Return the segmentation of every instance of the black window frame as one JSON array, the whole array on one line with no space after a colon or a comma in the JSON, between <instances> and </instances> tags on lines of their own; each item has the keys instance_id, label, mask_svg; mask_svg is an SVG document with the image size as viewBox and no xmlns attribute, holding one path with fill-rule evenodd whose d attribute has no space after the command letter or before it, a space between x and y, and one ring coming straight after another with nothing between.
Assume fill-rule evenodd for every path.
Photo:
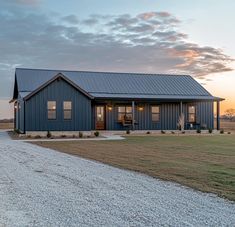
<instances>
[{"instance_id":1,"label":"black window frame","mask_svg":"<svg viewBox=\"0 0 235 227\"><path fill-rule=\"evenodd\" d=\"M47 103L47 119L50 120L56 120L57 118L57 101L55 100L48 100ZM53 102L56 104L51 106L55 106L54 110L53 108L49 108L49 102ZM49 115L50 112L54 112L54 116L56 116L54 118L50 118Z\"/></svg>"},{"instance_id":2,"label":"black window frame","mask_svg":"<svg viewBox=\"0 0 235 227\"><path fill-rule=\"evenodd\" d=\"M188 105L188 117L187 115L188 118L187 119L189 123L196 123L197 116L196 113L197 112L196 109L196 105L195 104L192 104ZM191 113L190 110L191 107L194 107L194 113ZM189 116L194 116L194 121L189 120L192 118Z\"/></svg>"},{"instance_id":3,"label":"black window frame","mask_svg":"<svg viewBox=\"0 0 235 227\"><path fill-rule=\"evenodd\" d=\"M63 119L63 120L67 121L72 120L72 107L73 109L72 105L72 101L70 100L67 100L63 101ZM71 108L69 109L70 108L65 108L65 105L64 104L67 102L71 103ZM68 112L66 113L70 112L70 118L65 118L65 113Z\"/></svg>"},{"instance_id":4,"label":"black window frame","mask_svg":"<svg viewBox=\"0 0 235 227\"><path fill-rule=\"evenodd\" d=\"M122 122L124 119L125 121L124 116L127 116L128 120L131 120L131 122L133 118L132 113L132 106L130 105L121 105L117 107L117 118L118 122ZM124 111L119 111L119 108L124 108ZM127 108L131 108L131 111L129 112L127 112ZM121 119L119 118L120 114L124 117Z\"/></svg>"},{"instance_id":5,"label":"black window frame","mask_svg":"<svg viewBox=\"0 0 235 227\"><path fill-rule=\"evenodd\" d=\"M160 105L152 105L151 108L151 119L153 123L157 123L160 122ZM155 107L159 107L158 108L159 111L157 112L153 112L153 108ZM152 116L158 116L157 119L159 120L154 120L154 117Z\"/></svg>"}]
</instances>

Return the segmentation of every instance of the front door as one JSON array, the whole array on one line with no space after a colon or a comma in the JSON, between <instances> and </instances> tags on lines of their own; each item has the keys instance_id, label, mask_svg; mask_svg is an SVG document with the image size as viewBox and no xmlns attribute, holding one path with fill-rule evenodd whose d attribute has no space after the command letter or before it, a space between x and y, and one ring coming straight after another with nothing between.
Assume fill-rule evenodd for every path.
<instances>
[{"instance_id":1,"label":"front door","mask_svg":"<svg viewBox=\"0 0 235 227\"><path fill-rule=\"evenodd\" d=\"M105 106L96 106L95 109L95 118L96 130L104 130L105 128Z\"/></svg>"}]
</instances>

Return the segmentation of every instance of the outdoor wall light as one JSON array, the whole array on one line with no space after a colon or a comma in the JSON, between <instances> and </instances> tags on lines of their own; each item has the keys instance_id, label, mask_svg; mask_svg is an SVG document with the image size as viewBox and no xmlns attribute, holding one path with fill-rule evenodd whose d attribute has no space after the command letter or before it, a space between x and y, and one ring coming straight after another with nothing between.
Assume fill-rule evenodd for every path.
<instances>
[{"instance_id":1,"label":"outdoor wall light","mask_svg":"<svg viewBox=\"0 0 235 227\"><path fill-rule=\"evenodd\" d=\"M144 108L142 107L137 108L140 110L138 111L143 111Z\"/></svg>"},{"instance_id":2,"label":"outdoor wall light","mask_svg":"<svg viewBox=\"0 0 235 227\"><path fill-rule=\"evenodd\" d=\"M111 111L112 111L112 106L108 106L108 110Z\"/></svg>"}]
</instances>

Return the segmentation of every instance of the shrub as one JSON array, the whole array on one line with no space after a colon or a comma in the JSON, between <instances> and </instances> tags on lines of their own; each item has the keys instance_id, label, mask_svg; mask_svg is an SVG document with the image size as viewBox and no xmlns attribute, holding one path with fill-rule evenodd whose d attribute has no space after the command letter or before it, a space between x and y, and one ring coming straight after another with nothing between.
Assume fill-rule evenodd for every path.
<instances>
[{"instance_id":1,"label":"shrub","mask_svg":"<svg viewBox=\"0 0 235 227\"><path fill-rule=\"evenodd\" d=\"M97 138L99 135L99 131L95 131L94 134Z\"/></svg>"},{"instance_id":2,"label":"shrub","mask_svg":"<svg viewBox=\"0 0 235 227\"><path fill-rule=\"evenodd\" d=\"M79 132L79 138L83 138L83 133L81 132Z\"/></svg>"},{"instance_id":3,"label":"shrub","mask_svg":"<svg viewBox=\"0 0 235 227\"><path fill-rule=\"evenodd\" d=\"M161 130L161 133L163 134L167 133L163 130Z\"/></svg>"},{"instance_id":4,"label":"shrub","mask_svg":"<svg viewBox=\"0 0 235 227\"><path fill-rule=\"evenodd\" d=\"M130 134L130 130L128 130L130 129L126 130L126 134Z\"/></svg>"},{"instance_id":5,"label":"shrub","mask_svg":"<svg viewBox=\"0 0 235 227\"><path fill-rule=\"evenodd\" d=\"M209 128L208 132L211 134L213 132L212 128Z\"/></svg>"},{"instance_id":6,"label":"shrub","mask_svg":"<svg viewBox=\"0 0 235 227\"><path fill-rule=\"evenodd\" d=\"M201 133L201 129L197 129L197 131L196 131L199 135Z\"/></svg>"},{"instance_id":7,"label":"shrub","mask_svg":"<svg viewBox=\"0 0 235 227\"><path fill-rule=\"evenodd\" d=\"M74 135L71 137L76 138L76 135L72 134Z\"/></svg>"},{"instance_id":8,"label":"shrub","mask_svg":"<svg viewBox=\"0 0 235 227\"><path fill-rule=\"evenodd\" d=\"M171 131L171 134L175 134L175 132L173 131Z\"/></svg>"},{"instance_id":9,"label":"shrub","mask_svg":"<svg viewBox=\"0 0 235 227\"><path fill-rule=\"evenodd\" d=\"M38 139L42 137L39 135L37 135L33 138Z\"/></svg>"},{"instance_id":10,"label":"shrub","mask_svg":"<svg viewBox=\"0 0 235 227\"><path fill-rule=\"evenodd\" d=\"M66 135L61 135L62 138L66 138Z\"/></svg>"},{"instance_id":11,"label":"shrub","mask_svg":"<svg viewBox=\"0 0 235 227\"><path fill-rule=\"evenodd\" d=\"M185 134L185 131L182 131L182 134Z\"/></svg>"},{"instance_id":12,"label":"shrub","mask_svg":"<svg viewBox=\"0 0 235 227\"><path fill-rule=\"evenodd\" d=\"M18 134L20 134L20 130L18 129L14 129L14 132Z\"/></svg>"},{"instance_id":13,"label":"shrub","mask_svg":"<svg viewBox=\"0 0 235 227\"><path fill-rule=\"evenodd\" d=\"M151 134L151 132L149 131L147 131L146 134Z\"/></svg>"},{"instance_id":14,"label":"shrub","mask_svg":"<svg viewBox=\"0 0 235 227\"><path fill-rule=\"evenodd\" d=\"M231 132L227 132L227 134L231 134Z\"/></svg>"},{"instance_id":15,"label":"shrub","mask_svg":"<svg viewBox=\"0 0 235 227\"><path fill-rule=\"evenodd\" d=\"M221 129L220 132L220 134L224 134L224 129Z\"/></svg>"},{"instance_id":16,"label":"shrub","mask_svg":"<svg viewBox=\"0 0 235 227\"><path fill-rule=\"evenodd\" d=\"M52 136L51 132L49 131L47 131L47 138L51 138Z\"/></svg>"}]
</instances>

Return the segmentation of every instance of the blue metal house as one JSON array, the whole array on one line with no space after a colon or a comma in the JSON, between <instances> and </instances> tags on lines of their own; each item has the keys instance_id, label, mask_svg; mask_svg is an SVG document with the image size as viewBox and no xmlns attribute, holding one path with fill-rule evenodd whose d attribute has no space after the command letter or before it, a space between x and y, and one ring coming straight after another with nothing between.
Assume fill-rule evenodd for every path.
<instances>
[{"instance_id":1,"label":"blue metal house","mask_svg":"<svg viewBox=\"0 0 235 227\"><path fill-rule=\"evenodd\" d=\"M217 102L217 129L219 129L219 103L224 99L214 97L190 76L186 75L138 74L128 73L92 72L76 71L47 70L39 69L29 69L17 68L15 74L15 81L13 98L12 100L15 104L15 128L22 133L37 131L79 131L102 130L124 130L128 128L135 130L176 130L179 126L179 118L182 114L185 119L185 129L205 128L204 129L214 128L214 102Z\"/></svg>"}]
</instances>

